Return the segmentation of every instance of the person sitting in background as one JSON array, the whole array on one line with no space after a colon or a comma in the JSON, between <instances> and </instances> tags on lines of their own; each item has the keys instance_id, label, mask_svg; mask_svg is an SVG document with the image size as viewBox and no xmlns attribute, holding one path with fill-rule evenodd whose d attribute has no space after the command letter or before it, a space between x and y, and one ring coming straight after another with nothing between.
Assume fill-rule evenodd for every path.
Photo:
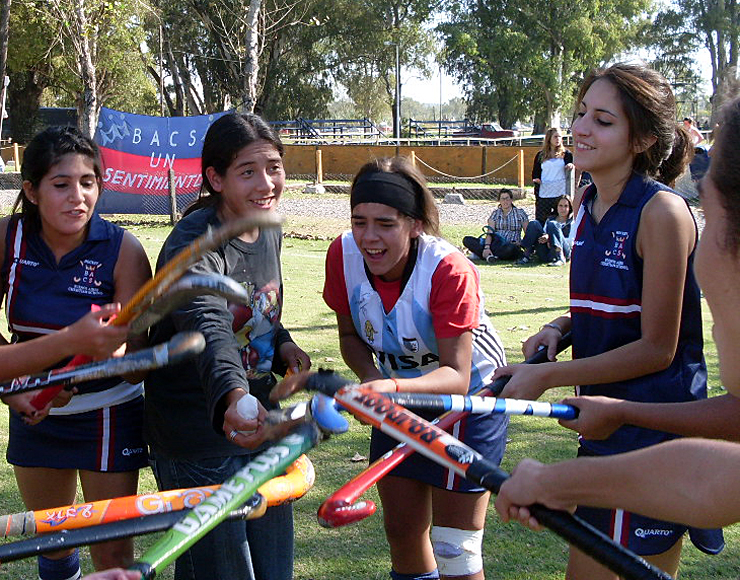
<instances>
[{"instance_id":1,"label":"person sitting in background","mask_svg":"<svg viewBox=\"0 0 740 580\"><path fill-rule=\"evenodd\" d=\"M692 144L695 147L704 141L705 139L701 132L697 128L694 124L693 119L689 117L685 117L683 120L683 124L685 128L691 137Z\"/></svg>"},{"instance_id":2,"label":"person sitting in background","mask_svg":"<svg viewBox=\"0 0 740 580\"><path fill-rule=\"evenodd\" d=\"M532 179L534 183L535 203L535 217L543 225L548 218L554 211L561 196L568 193L566 177L569 170L573 170L573 154L564 146L562 136L558 128L552 127L546 132L542 149L537 154L534 161L532 172Z\"/></svg>"},{"instance_id":3,"label":"person sitting in background","mask_svg":"<svg viewBox=\"0 0 740 580\"><path fill-rule=\"evenodd\" d=\"M499 206L489 217L487 225L483 227L484 237L464 236L463 245L477 258L491 262L497 259L504 260L515 260L521 257L521 244L522 234L526 230L529 220L526 212L513 204L513 192L508 189L501 189L499 196Z\"/></svg>"},{"instance_id":4,"label":"person sitting in background","mask_svg":"<svg viewBox=\"0 0 740 580\"><path fill-rule=\"evenodd\" d=\"M517 264L526 264L532 261L535 257L550 266L562 266L569 260L573 241L571 237L573 213L572 203L568 195L562 195L558 201L555 214L548 218L544 226L537 220L533 220L528 223L524 237L521 244L524 254L517 262Z\"/></svg>"}]
</instances>

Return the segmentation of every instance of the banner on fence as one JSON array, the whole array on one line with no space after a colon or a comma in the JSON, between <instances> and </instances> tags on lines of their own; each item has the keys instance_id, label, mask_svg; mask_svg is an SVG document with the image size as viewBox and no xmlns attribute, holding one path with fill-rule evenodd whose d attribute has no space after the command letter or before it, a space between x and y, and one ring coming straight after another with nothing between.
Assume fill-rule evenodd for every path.
<instances>
[{"instance_id":1,"label":"banner on fence","mask_svg":"<svg viewBox=\"0 0 740 580\"><path fill-rule=\"evenodd\" d=\"M101 151L104 167L104 194L97 205L100 213L132 213L169 214L169 188L168 169L173 168L179 210L197 196L202 182L200 163L203 139L210 124L224 113L186 117L156 117L139 115L102 108L95 137Z\"/></svg>"}]
</instances>

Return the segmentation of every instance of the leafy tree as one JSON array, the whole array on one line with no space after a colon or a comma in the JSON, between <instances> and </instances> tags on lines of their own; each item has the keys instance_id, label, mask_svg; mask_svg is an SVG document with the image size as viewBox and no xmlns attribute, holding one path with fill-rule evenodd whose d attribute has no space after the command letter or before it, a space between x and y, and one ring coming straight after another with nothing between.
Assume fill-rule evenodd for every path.
<instances>
[{"instance_id":1,"label":"leafy tree","mask_svg":"<svg viewBox=\"0 0 740 580\"><path fill-rule=\"evenodd\" d=\"M509 127L518 119L534 113L543 125L559 124L561 113L570 109L575 89L587 71L607 61L634 42L650 0L518 0L459 0L451 6L450 21L437 26L445 41L445 63L450 72L461 82L467 85L469 94L469 112L473 118L497 117L502 126Z\"/></svg>"},{"instance_id":2,"label":"leafy tree","mask_svg":"<svg viewBox=\"0 0 740 580\"><path fill-rule=\"evenodd\" d=\"M52 66L48 53L53 40L53 34L44 17L31 3L16 0L11 7L9 29L9 41L7 67L7 73L10 79L7 101L12 138L15 142L26 143L35 132L38 112L44 90L49 85Z\"/></svg>"},{"instance_id":3,"label":"leafy tree","mask_svg":"<svg viewBox=\"0 0 740 580\"><path fill-rule=\"evenodd\" d=\"M343 18L331 19L331 46L329 66L335 82L346 88L348 95L355 103L364 116L374 117L378 112L393 107L395 102L396 70L395 44L398 45L400 66L428 72L429 58L435 51L434 37L425 26L443 3L437 0L336 0L336 6ZM401 85L401 97L403 105L403 85Z\"/></svg>"},{"instance_id":4,"label":"leafy tree","mask_svg":"<svg viewBox=\"0 0 740 580\"><path fill-rule=\"evenodd\" d=\"M321 25L324 15L333 12L326 7L328 0L252 0L249 4L238 0L223 0L216 2L205 0L155 0L160 20L150 22L147 44L151 47L158 46L161 28L163 51L152 51L156 61L148 70L158 84L164 84L162 77L167 79L164 95L170 114L201 113L236 108L257 111L268 117L289 113L307 116L324 111L332 96L325 67L325 33Z\"/></svg>"},{"instance_id":5,"label":"leafy tree","mask_svg":"<svg viewBox=\"0 0 740 580\"><path fill-rule=\"evenodd\" d=\"M142 0L52 0L45 2L30 0L17 0L12 3L9 36L8 69L11 80L8 98L14 140L26 142L36 130L37 111L43 100L52 105L77 107L81 128L90 135L94 132L100 107L104 104L143 109L154 104L154 89L144 75L139 45L143 38L137 16L146 6Z\"/></svg>"},{"instance_id":6,"label":"leafy tree","mask_svg":"<svg viewBox=\"0 0 740 580\"><path fill-rule=\"evenodd\" d=\"M684 70L691 71L693 63L686 62L692 49L698 45L709 52L712 74L711 78L712 92L712 114L713 120L729 88L737 84L738 74L738 52L740 48L740 8L737 0L674 0L674 2L661 12L658 17L663 25L664 34L657 39L657 47L662 52L676 55L675 61L684 62ZM681 43L670 43L671 39L682 39ZM669 52L672 47L674 52Z\"/></svg>"}]
</instances>

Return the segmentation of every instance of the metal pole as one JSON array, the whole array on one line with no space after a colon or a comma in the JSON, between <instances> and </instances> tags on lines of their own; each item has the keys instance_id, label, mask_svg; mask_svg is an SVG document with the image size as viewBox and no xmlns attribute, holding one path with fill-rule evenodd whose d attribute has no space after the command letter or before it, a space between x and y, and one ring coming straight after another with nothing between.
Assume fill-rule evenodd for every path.
<instances>
[{"instance_id":1,"label":"metal pole","mask_svg":"<svg viewBox=\"0 0 740 580\"><path fill-rule=\"evenodd\" d=\"M401 91L400 68L400 53L399 44L395 43L396 55L396 117L397 145L400 146L401 128Z\"/></svg>"},{"instance_id":2,"label":"metal pole","mask_svg":"<svg viewBox=\"0 0 740 580\"><path fill-rule=\"evenodd\" d=\"M159 79L160 83L159 87L160 107L160 114L163 118L165 116L164 103L164 90L163 67L163 32L161 22L160 22L158 30L159 30Z\"/></svg>"},{"instance_id":3,"label":"metal pole","mask_svg":"<svg viewBox=\"0 0 740 580\"><path fill-rule=\"evenodd\" d=\"M441 132L442 110L442 80L443 82L442 75L442 70L440 65L439 70L439 81L440 79L439 86L439 109L440 131L440 135L441 137Z\"/></svg>"}]
</instances>

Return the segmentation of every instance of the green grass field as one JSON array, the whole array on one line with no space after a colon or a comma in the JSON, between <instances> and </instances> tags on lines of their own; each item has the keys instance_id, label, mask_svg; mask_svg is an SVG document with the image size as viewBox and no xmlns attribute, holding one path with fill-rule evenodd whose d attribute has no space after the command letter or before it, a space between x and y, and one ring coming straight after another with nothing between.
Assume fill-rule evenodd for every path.
<instances>
[{"instance_id":1,"label":"green grass field","mask_svg":"<svg viewBox=\"0 0 740 580\"><path fill-rule=\"evenodd\" d=\"M366 461L356 461L357 456L367 456L370 429L354 421L349 433L330 439L308 453L316 469L316 486L295 505L296 580L386 579L389 563L380 512L358 524L334 530L321 529L316 520L316 510L327 496L366 466ZM507 264L480 265L482 282L486 297L486 309L502 338L510 361L521 361L520 342L567 307L567 268L550 268L538 266L518 267ZM334 315L321 300L324 255L329 241L289 238L284 241L283 258L285 290L284 323L296 340L311 356L315 367L331 368L350 376L339 354ZM563 577L567 555L567 545L550 532L535 533L513 524L501 524L490 506L484 542L485 576L491 580L552 580ZM545 462L553 462L575 456L576 435L550 420L518 417L511 420L510 440L503 466L509 472L523 457L532 457ZM740 526L732 526L726 530L727 548L720 556L706 556L687 542L682 557L681 579L740 579ZM136 216L126 216L125 223L144 244L151 258L155 257L169 230L164 220L146 216L138 226ZM0 465L0 509L4 514L23 511L10 466ZM35 560L26 561L0 566L0 580L37 578ZM704 311L707 361L710 368L711 394L719 394L716 354L709 329L711 321L706 307ZM455 244L472 226L446 226L442 233ZM155 487L151 473L142 471L140 492L153 491ZM544 399L554 401L571 392L569 388L548 391ZM136 549L140 554L156 537L137 538ZM301 221L290 218L285 230L302 231ZM347 225L339 223L324 224L336 234ZM7 421L3 421L0 430L1 441L7 441ZM158 577L172 579L171 568ZM374 488L366 496L378 502ZM86 557L85 571L91 571Z\"/></svg>"}]
</instances>

